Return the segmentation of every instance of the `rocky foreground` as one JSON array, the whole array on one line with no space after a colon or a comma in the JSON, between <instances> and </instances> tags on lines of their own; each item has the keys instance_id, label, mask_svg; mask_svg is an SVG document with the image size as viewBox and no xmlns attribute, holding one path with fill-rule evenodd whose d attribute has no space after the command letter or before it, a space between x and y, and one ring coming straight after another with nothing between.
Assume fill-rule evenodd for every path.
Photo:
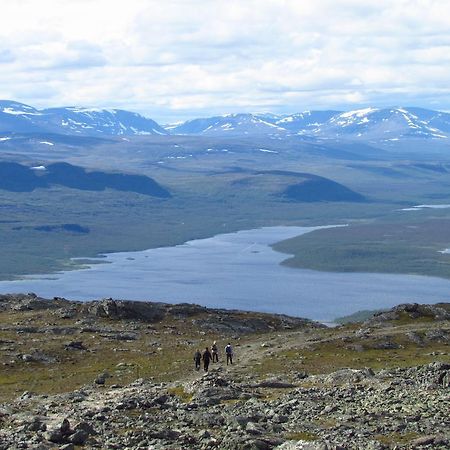
<instances>
[{"instance_id":1,"label":"rocky foreground","mask_svg":"<svg viewBox=\"0 0 450 450\"><path fill-rule=\"evenodd\" d=\"M449 397L450 389L450 360L448 352L450 305L402 305L360 324L327 329L303 319L232 312L227 326L227 312L186 305L173 306L157 304L162 317L143 317L143 310L139 309L140 323L131 317L134 303L108 301L80 304L59 299L46 301L32 296L0 297L0 347L2 362L0 380L7 381L7 373L13 373L21 390L0 404L0 449L225 449L446 449L450 447ZM212 339L232 340L235 347L235 365L227 366L221 361L213 365L208 373L193 371L191 351ZM149 372L126 383L121 373L138 360L140 350L156 365L161 352L182 341L190 354L185 367L180 359L181 350L167 356L170 362L163 381ZM134 338L121 340L122 347L108 355L120 354L120 363L104 364L110 371L97 373L99 366L93 364L101 351L108 352L110 342L117 343L114 333ZM45 384L21 385L24 374L43 368L59 370ZM82 377L83 366L93 363L91 381L76 386L68 376L68 370ZM54 333L62 325L55 319L64 315L68 334ZM59 376L66 377L66 390L50 382ZM156 337L161 351L147 349ZM209 335L197 325L209 322ZM80 348L60 348L81 341ZM84 338L65 342L75 336ZM85 333L95 337L87 341Z\"/></svg>"}]
</instances>

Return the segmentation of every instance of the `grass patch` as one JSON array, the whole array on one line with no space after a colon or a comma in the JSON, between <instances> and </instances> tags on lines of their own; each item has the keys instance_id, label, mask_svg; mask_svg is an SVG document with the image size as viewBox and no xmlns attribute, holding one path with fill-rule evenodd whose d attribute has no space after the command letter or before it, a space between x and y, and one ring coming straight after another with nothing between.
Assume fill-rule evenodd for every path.
<instances>
[{"instance_id":1,"label":"grass patch","mask_svg":"<svg viewBox=\"0 0 450 450\"><path fill-rule=\"evenodd\" d=\"M292 432L286 433L284 437L289 440L293 440L300 441L298 440L307 441L315 441L319 439L319 435L306 431L301 431L299 432Z\"/></svg>"},{"instance_id":2,"label":"grass patch","mask_svg":"<svg viewBox=\"0 0 450 450\"><path fill-rule=\"evenodd\" d=\"M49 311L26 311L0 314L1 323L5 326L29 326L38 329L36 333L26 332L19 334L12 329L0 331L0 339L8 343L0 345L0 358L0 402L12 400L26 390L41 394L53 394L71 391L92 383L100 373L107 372L111 375L106 384L127 384L138 378L152 379L156 382L169 382L185 378L194 370L192 356L197 345L201 348L208 342L213 341L213 336L208 334L200 336L190 321L185 321L181 324L174 320L156 324L149 331L146 324L96 319L94 328L99 328L100 332L79 333L76 320L60 319L56 317ZM55 362L24 362L20 355L37 353L55 359ZM71 327L75 330L73 334L63 335L39 332L50 327ZM125 341L113 339L107 336L129 331L137 334L137 340ZM71 341L82 341L87 350L66 350L65 344Z\"/></svg>"},{"instance_id":3,"label":"grass patch","mask_svg":"<svg viewBox=\"0 0 450 450\"><path fill-rule=\"evenodd\" d=\"M420 436L418 433L412 432L406 433L393 433L386 435L375 435L375 439L385 445L391 446L400 445L407 445Z\"/></svg>"},{"instance_id":4,"label":"grass patch","mask_svg":"<svg viewBox=\"0 0 450 450\"><path fill-rule=\"evenodd\" d=\"M305 371L310 374L330 373L343 368L363 369L368 366L374 370L386 369L396 367L406 367L427 364L436 360L436 356L431 353L445 353L439 358L444 361L450 361L450 357L447 353L449 347L444 343L437 343L430 346L428 351L411 343L406 343L406 337L402 348L392 349L381 349L367 348L362 351L356 351L344 347L340 341L317 344L312 349L292 349L279 352L275 357L263 360L261 365L256 366L254 370L262 376L275 373L286 373L286 366L293 372ZM364 345L369 345L365 340ZM396 338L391 340L395 342ZM399 338L403 341L403 337Z\"/></svg>"},{"instance_id":5,"label":"grass patch","mask_svg":"<svg viewBox=\"0 0 450 450\"><path fill-rule=\"evenodd\" d=\"M187 392L184 390L183 386L179 385L181 386L176 386L168 389L169 394L171 394L177 397L184 403L188 403L192 400L193 396L192 394Z\"/></svg>"},{"instance_id":6,"label":"grass patch","mask_svg":"<svg viewBox=\"0 0 450 450\"><path fill-rule=\"evenodd\" d=\"M423 316L416 318L412 317L411 314L408 313L404 311L401 311L398 316L398 318L393 320L391 324L399 326L404 325L408 325L412 323L424 323L422 324L432 323L435 321L434 316Z\"/></svg>"}]
</instances>

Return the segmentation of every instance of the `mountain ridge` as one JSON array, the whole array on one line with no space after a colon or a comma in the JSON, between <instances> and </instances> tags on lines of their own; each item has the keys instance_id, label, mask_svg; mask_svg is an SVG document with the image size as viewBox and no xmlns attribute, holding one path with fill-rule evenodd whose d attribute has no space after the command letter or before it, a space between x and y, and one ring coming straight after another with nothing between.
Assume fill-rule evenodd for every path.
<instances>
[{"instance_id":1,"label":"mountain ridge","mask_svg":"<svg viewBox=\"0 0 450 450\"><path fill-rule=\"evenodd\" d=\"M119 109L106 109L71 107L59 107L44 109L37 109L25 104L12 101L0 100L0 133L35 132L45 132L61 134L69 134L88 136L156 135L166 135L166 131L154 121L137 113Z\"/></svg>"},{"instance_id":2,"label":"mountain ridge","mask_svg":"<svg viewBox=\"0 0 450 450\"><path fill-rule=\"evenodd\" d=\"M0 100L0 138L0 142L12 139L14 134L43 132L70 135L99 137L147 135L179 135L235 137L240 136L267 136L275 138L294 136L323 140L329 139L361 141L365 140L391 142L403 139L425 139L444 140L450 138L450 113L417 107L365 108L347 111L329 110L314 110L288 114L258 113L238 113L198 118L172 124L160 125L155 121L140 114L120 109L108 109L73 107L59 107L40 109L14 101Z\"/></svg>"}]
</instances>

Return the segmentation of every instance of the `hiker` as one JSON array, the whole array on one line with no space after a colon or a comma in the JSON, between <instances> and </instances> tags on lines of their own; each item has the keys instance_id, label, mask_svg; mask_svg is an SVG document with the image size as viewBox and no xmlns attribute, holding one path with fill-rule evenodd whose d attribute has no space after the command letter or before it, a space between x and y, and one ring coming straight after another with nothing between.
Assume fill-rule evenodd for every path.
<instances>
[{"instance_id":1,"label":"hiker","mask_svg":"<svg viewBox=\"0 0 450 450\"><path fill-rule=\"evenodd\" d=\"M202 355L199 349L198 348L194 355L195 367L196 370L198 371L200 369L201 363Z\"/></svg>"},{"instance_id":2,"label":"hiker","mask_svg":"<svg viewBox=\"0 0 450 450\"><path fill-rule=\"evenodd\" d=\"M230 362L230 364L233 364L233 351L232 347L230 343L229 342L225 348L225 350L227 361L227 366Z\"/></svg>"},{"instance_id":3,"label":"hiker","mask_svg":"<svg viewBox=\"0 0 450 450\"><path fill-rule=\"evenodd\" d=\"M216 341L215 340L211 348L212 352L212 363L217 362L219 361L218 356L218 347L216 343Z\"/></svg>"},{"instance_id":4,"label":"hiker","mask_svg":"<svg viewBox=\"0 0 450 450\"><path fill-rule=\"evenodd\" d=\"M204 371L207 372L208 370L210 361L212 356L207 346L205 350L203 353L202 357L204 365Z\"/></svg>"}]
</instances>

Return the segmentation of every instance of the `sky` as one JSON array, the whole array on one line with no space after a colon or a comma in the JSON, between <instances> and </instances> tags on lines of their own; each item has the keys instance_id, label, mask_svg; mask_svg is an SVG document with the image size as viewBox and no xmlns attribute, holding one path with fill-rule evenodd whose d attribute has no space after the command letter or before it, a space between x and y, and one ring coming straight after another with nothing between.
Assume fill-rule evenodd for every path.
<instances>
[{"instance_id":1,"label":"sky","mask_svg":"<svg viewBox=\"0 0 450 450\"><path fill-rule=\"evenodd\" d=\"M313 109L347 110L370 106L417 106L450 111L450 0L114 0L0 0L0 99L16 100L39 108L59 106L78 106L128 109L145 115L163 123L234 112L261 112L290 113Z\"/></svg>"}]
</instances>

